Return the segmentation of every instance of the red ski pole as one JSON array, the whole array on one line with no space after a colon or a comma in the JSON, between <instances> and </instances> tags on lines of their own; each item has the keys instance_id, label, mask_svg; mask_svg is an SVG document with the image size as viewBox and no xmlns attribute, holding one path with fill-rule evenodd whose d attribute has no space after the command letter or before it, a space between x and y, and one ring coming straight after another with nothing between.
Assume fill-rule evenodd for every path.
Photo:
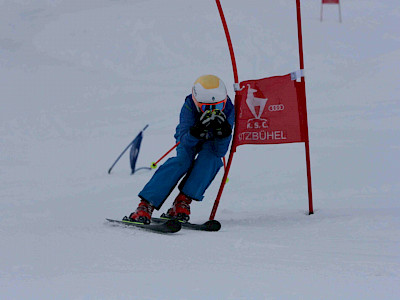
<instances>
[{"instance_id":1,"label":"red ski pole","mask_svg":"<svg viewBox=\"0 0 400 300\"><path fill-rule=\"evenodd\" d=\"M181 143L179 142L178 142L169 150L160 158L155 162L152 163L151 166L152 169L156 169L157 168L157 164L164 158L173 150Z\"/></svg>"},{"instance_id":2,"label":"red ski pole","mask_svg":"<svg viewBox=\"0 0 400 300\"><path fill-rule=\"evenodd\" d=\"M160 158L155 162L154 161L151 165L152 170L153 169L157 168L157 164L164 158L174 149L181 143L179 142L178 142L169 150ZM225 157L223 157L224 169L226 169L226 164ZM229 180L230 179L227 179L227 183Z\"/></svg>"}]
</instances>

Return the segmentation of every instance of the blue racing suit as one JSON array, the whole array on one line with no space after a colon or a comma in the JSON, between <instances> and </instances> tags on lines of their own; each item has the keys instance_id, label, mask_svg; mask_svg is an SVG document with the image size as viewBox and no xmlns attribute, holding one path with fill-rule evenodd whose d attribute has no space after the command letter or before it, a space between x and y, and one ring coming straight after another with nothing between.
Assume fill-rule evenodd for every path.
<instances>
[{"instance_id":1,"label":"blue racing suit","mask_svg":"<svg viewBox=\"0 0 400 300\"><path fill-rule=\"evenodd\" d=\"M222 157L224 157L230 144L231 136L225 138L204 140L196 138L190 134L190 129L199 119L202 114L197 108L192 99L192 95L188 95L182 108L180 114L180 122L176 128L175 138L176 142L180 142L177 148L177 156L168 159L157 171L139 194L140 198L146 200L158 210L162 205L182 177L186 175L180 183L178 187L181 192L188 197L194 200L201 201L205 192L215 177L222 165ZM228 97L224 112L230 125L233 126L234 120L234 107L231 101Z\"/></svg>"}]
</instances>

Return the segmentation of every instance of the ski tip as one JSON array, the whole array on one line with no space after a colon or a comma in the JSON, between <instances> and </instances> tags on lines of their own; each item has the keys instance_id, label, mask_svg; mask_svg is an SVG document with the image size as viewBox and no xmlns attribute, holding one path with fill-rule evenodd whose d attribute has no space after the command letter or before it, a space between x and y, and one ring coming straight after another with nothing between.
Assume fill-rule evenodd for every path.
<instances>
[{"instance_id":1,"label":"ski tip","mask_svg":"<svg viewBox=\"0 0 400 300\"><path fill-rule=\"evenodd\" d=\"M182 229L180 228L182 227L181 222L178 221L173 219L171 219L167 221L163 224L171 231L169 232L173 233L177 232Z\"/></svg>"},{"instance_id":2,"label":"ski tip","mask_svg":"<svg viewBox=\"0 0 400 300\"><path fill-rule=\"evenodd\" d=\"M206 225L206 230L209 231L219 231L221 228L221 223L219 221L215 220L210 220L204 223L205 227Z\"/></svg>"}]
</instances>

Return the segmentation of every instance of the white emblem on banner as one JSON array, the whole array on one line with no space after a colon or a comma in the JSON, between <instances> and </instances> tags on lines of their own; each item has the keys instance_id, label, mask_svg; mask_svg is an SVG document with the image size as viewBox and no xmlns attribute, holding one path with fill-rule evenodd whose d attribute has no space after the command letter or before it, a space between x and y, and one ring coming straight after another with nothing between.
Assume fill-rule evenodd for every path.
<instances>
[{"instance_id":1,"label":"white emblem on banner","mask_svg":"<svg viewBox=\"0 0 400 300\"><path fill-rule=\"evenodd\" d=\"M268 98L258 98L253 95L257 92L257 90L250 87L250 84L247 84L248 88L246 103L254 117L257 119L260 119L265 107L268 100ZM257 113L255 108L259 106L259 112Z\"/></svg>"}]
</instances>

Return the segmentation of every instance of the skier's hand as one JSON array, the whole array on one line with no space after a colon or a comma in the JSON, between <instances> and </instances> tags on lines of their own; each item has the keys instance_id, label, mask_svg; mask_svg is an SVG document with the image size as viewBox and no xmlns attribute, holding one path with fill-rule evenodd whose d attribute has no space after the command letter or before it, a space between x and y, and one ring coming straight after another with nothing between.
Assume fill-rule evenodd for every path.
<instances>
[{"instance_id":1,"label":"skier's hand","mask_svg":"<svg viewBox=\"0 0 400 300\"><path fill-rule=\"evenodd\" d=\"M215 125L220 125L225 122L227 122L226 117L226 115L220 110L215 110L211 113L213 114L212 119Z\"/></svg>"},{"instance_id":2,"label":"skier's hand","mask_svg":"<svg viewBox=\"0 0 400 300\"><path fill-rule=\"evenodd\" d=\"M211 135L211 133L208 129L204 128L198 124L196 124L190 128L190 134L194 137L198 139L201 139L206 140L210 139Z\"/></svg>"},{"instance_id":3,"label":"skier's hand","mask_svg":"<svg viewBox=\"0 0 400 300\"><path fill-rule=\"evenodd\" d=\"M200 126L208 129L211 125L212 127L212 123L215 117L214 112L210 110L206 110L201 116L199 120Z\"/></svg>"},{"instance_id":4,"label":"skier's hand","mask_svg":"<svg viewBox=\"0 0 400 300\"><path fill-rule=\"evenodd\" d=\"M211 125L212 127L213 116L212 111L205 111L201 116L199 120L197 121L195 125L190 128L190 134L195 137L199 139L209 140L213 135L211 134L212 130Z\"/></svg>"},{"instance_id":5,"label":"skier's hand","mask_svg":"<svg viewBox=\"0 0 400 300\"><path fill-rule=\"evenodd\" d=\"M214 113L213 122L214 134L215 138L225 138L231 135L232 131L232 128L228 121L227 122L226 116L223 112L219 110L217 110L213 111L213 115Z\"/></svg>"},{"instance_id":6,"label":"skier's hand","mask_svg":"<svg viewBox=\"0 0 400 300\"><path fill-rule=\"evenodd\" d=\"M226 116L222 111L218 110L213 111L209 110L204 112L201 116L199 120L194 126L190 128L191 135L199 139L209 140L215 138L224 138L230 136L232 132L232 128L228 121L227 122Z\"/></svg>"}]
</instances>

